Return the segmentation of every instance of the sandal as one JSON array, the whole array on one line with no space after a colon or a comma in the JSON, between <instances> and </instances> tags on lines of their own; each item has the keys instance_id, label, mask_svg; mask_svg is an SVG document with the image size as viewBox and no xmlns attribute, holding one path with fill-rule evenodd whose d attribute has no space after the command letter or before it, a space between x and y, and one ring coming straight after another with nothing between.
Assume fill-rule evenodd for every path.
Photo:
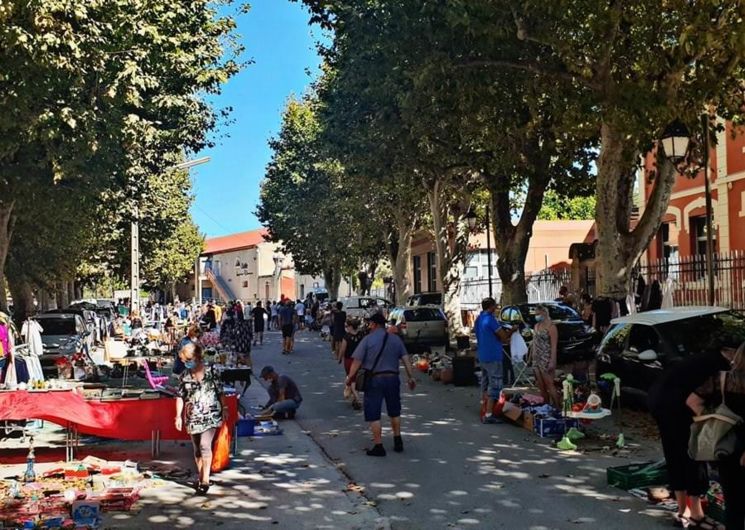
<instances>
[{"instance_id":1,"label":"sandal","mask_svg":"<svg viewBox=\"0 0 745 530\"><path fill-rule=\"evenodd\" d=\"M699 530L715 530L720 527L718 522L710 517L705 516L700 519L696 519L692 517L688 518L689 522L688 528Z\"/></svg>"},{"instance_id":2,"label":"sandal","mask_svg":"<svg viewBox=\"0 0 745 530\"><path fill-rule=\"evenodd\" d=\"M691 525L691 520L683 514L677 513L674 515L673 526L680 528L688 529Z\"/></svg>"}]
</instances>

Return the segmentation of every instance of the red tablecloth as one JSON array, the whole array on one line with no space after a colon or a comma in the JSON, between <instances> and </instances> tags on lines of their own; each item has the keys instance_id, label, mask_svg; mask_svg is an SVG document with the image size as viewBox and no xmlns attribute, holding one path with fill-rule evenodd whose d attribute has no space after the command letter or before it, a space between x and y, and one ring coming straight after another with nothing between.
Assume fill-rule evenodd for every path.
<instances>
[{"instance_id":1,"label":"red tablecloth","mask_svg":"<svg viewBox=\"0 0 745 530\"><path fill-rule=\"evenodd\" d=\"M14 391L0 393L0 420L42 419L64 426L74 423L79 433L123 440L150 440L154 430L160 430L160 439L165 440L189 439L188 434L175 430L174 421L176 406L176 398L166 396L156 399L125 399L113 401L86 400L80 394L71 391L57 392L41 392ZM238 416L236 396L227 396L226 401L228 408L228 429L231 435Z\"/></svg>"}]
</instances>

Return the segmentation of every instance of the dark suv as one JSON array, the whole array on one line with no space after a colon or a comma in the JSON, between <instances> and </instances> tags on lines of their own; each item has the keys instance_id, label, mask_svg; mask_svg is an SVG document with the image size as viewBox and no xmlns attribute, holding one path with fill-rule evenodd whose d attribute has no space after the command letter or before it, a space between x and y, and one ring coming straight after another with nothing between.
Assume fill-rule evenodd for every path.
<instances>
[{"instance_id":1,"label":"dark suv","mask_svg":"<svg viewBox=\"0 0 745 530\"><path fill-rule=\"evenodd\" d=\"M34 318L42 327L41 335L43 346L43 352L40 361L45 376L56 376L57 372L56 361L64 356L71 356L79 351L88 356L88 340L89 332L81 316L75 313L45 313Z\"/></svg>"},{"instance_id":2,"label":"dark suv","mask_svg":"<svg viewBox=\"0 0 745 530\"><path fill-rule=\"evenodd\" d=\"M704 351L711 346L709 341L723 330L731 333L740 334L745 333L745 317L726 308L699 306L695 307L680 307L651 311L614 319L598 350L597 375L610 372L620 377L622 391L635 401L645 402L648 389L666 368L690 354Z\"/></svg>"}]
</instances>

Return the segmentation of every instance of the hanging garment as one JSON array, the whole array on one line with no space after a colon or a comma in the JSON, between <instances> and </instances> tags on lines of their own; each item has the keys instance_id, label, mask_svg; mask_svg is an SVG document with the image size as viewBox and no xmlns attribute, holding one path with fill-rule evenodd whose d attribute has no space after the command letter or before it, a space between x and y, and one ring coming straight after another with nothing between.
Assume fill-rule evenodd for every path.
<instances>
[{"instance_id":1,"label":"hanging garment","mask_svg":"<svg viewBox=\"0 0 745 530\"><path fill-rule=\"evenodd\" d=\"M665 309L674 307L674 299L673 297L675 288L673 278L668 277L665 282L662 292L661 308L665 308Z\"/></svg>"},{"instance_id":2,"label":"hanging garment","mask_svg":"<svg viewBox=\"0 0 745 530\"><path fill-rule=\"evenodd\" d=\"M11 352L10 335L7 323L0 323L0 345L2 345L2 355L7 356Z\"/></svg>"},{"instance_id":3,"label":"hanging garment","mask_svg":"<svg viewBox=\"0 0 745 530\"><path fill-rule=\"evenodd\" d=\"M43 344L41 334L43 330L42 326L35 320L26 320L23 324L21 331L21 335L29 348L29 353L34 356L39 356L43 354Z\"/></svg>"}]
</instances>

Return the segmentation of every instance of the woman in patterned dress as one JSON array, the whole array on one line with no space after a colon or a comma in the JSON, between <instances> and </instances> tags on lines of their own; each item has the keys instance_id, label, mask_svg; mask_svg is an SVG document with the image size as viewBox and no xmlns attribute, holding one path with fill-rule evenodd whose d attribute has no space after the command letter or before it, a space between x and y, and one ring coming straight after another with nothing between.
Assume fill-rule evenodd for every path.
<instances>
[{"instance_id":1,"label":"woman in patterned dress","mask_svg":"<svg viewBox=\"0 0 745 530\"><path fill-rule=\"evenodd\" d=\"M197 493L206 494L210 485L209 481L212 458L212 442L224 418L225 409L223 401L222 383L218 374L210 367L206 367L203 361L201 345L192 342L183 346L178 355L186 368L180 375L178 396L176 402L175 427L180 431L185 426L193 444L194 454L198 475L198 480L195 486Z\"/></svg>"},{"instance_id":2,"label":"woman in patterned dress","mask_svg":"<svg viewBox=\"0 0 745 530\"><path fill-rule=\"evenodd\" d=\"M532 342L530 355L536 378L536 383L540 390L545 402L560 409L560 402L554 381L557 359L558 330L551 320L547 307L538 304L535 309L535 317L536 323L533 330L534 334Z\"/></svg>"}]
</instances>

